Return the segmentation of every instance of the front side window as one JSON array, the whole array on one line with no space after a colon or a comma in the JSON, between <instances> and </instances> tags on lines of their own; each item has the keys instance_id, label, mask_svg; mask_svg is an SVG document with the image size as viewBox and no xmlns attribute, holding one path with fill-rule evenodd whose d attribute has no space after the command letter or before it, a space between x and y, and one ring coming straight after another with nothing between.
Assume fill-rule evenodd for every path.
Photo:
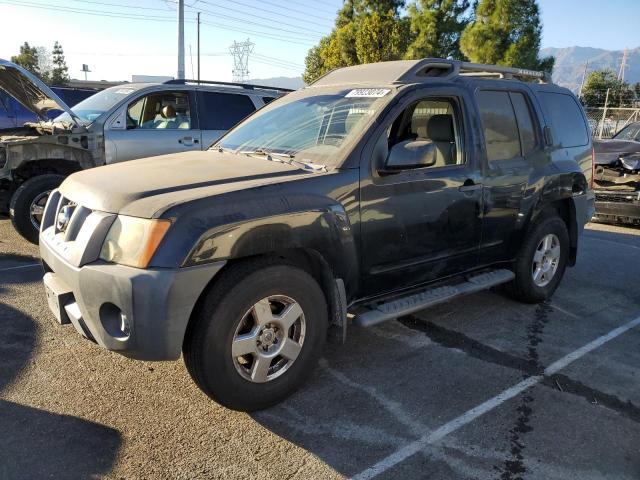
<instances>
[{"instance_id":1,"label":"front side window","mask_svg":"<svg viewBox=\"0 0 640 480\"><path fill-rule=\"evenodd\" d=\"M191 129L191 111L190 107L189 96L187 92L157 92L145 96L132 102L128 107L127 112L127 129Z\"/></svg>"},{"instance_id":2,"label":"front side window","mask_svg":"<svg viewBox=\"0 0 640 480\"><path fill-rule=\"evenodd\" d=\"M508 160L521 156L521 147L515 113L508 92L504 91L480 91L477 98L484 135L487 160L490 164L497 161Z\"/></svg>"},{"instance_id":3,"label":"front side window","mask_svg":"<svg viewBox=\"0 0 640 480\"><path fill-rule=\"evenodd\" d=\"M390 153L395 146L410 149L419 149L430 157L426 162L414 164L414 167L421 166L429 168L456 165L463 163L464 159L461 153L460 143L459 121L453 101L448 99L425 98L412 103L396 117L387 133ZM391 153L386 165L389 166L389 160L393 161Z\"/></svg>"},{"instance_id":4,"label":"front side window","mask_svg":"<svg viewBox=\"0 0 640 480\"><path fill-rule=\"evenodd\" d=\"M240 152L254 151L258 150L289 155L301 160L331 166L341 163L348 149L365 131L369 123L392 96L390 89L371 89L337 90L333 89L311 89L292 93L267 105L231 131L216 145L220 147Z\"/></svg>"}]
</instances>

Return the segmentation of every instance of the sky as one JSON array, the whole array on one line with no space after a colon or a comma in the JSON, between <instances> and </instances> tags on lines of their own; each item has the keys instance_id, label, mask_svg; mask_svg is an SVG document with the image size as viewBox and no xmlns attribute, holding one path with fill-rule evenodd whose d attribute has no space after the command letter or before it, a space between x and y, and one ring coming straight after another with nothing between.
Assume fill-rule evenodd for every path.
<instances>
[{"instance_id":1,"label":"sky","mask_svg":"<svg viewBox=\"0 0 640 480\"><path fill-rule=\"evenodd\" d=\"M53 2L46 0L0 0L1 35L0 58L8 59L19 52L19 47L25 40L33 46L42 46L51 51L56 40L63 46L72 78L83 78L82 64L88 64L91 71L87 78L94 80L131 80L132 75L152 75L175 76L177 68L177 36L175 0L60 0ZM233 61L228 49L234 41L242 42L248 39L255 44L249 62L249 79L259 79L279 76L296 77L304 70L304 61L307 51L332 29L336 13L342 4L342 0L185 0L185 68L187 77L195 76L197 43L196 12L201 11L201 78L225 81L232 80ZM609 0L604 8L602 0L539 0L543 24L542 47L565 47L577 45L616 50L640 46L640 35L637 24L640 13L640 0Z\"/></svg>"}]
</instances>

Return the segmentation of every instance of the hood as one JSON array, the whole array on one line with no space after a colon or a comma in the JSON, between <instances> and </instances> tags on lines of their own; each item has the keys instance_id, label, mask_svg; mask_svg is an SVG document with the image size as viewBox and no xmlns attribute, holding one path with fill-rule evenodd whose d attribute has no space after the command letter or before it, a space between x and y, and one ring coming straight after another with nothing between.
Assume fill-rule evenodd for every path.
<instances>
[{"instance_id":1,"label":"hood","mask_svg":"<svg viewBox=\"0 0 640 480\"><path fill-rule=\"evenodd\" d=\"M0 88L20 102L23 106L43 120L47 120L47 112L51 110L60 110L68 113L77 125L80 126L80 122L77 116L71 111L70 107L57 96L47 85L34 75L18 65L0 58Z\"/></svg>"},{"instance_id":2,"label":"hood","mask_svg":"<svg viewBox=\"0 0 640 480\"><path fill-rule=\"evenodd\" d=\"M89 209L147 218L157 217L174 205L205 197L292 180L322 173L310 173L292 165L240 155L209 150L174 154L136 160L80 171L67 178L59 188L63 196Z\"/></svg>"},{"instance_id":3,"label":"hood","mask_svg":"<svg viewBox=\"0 0 640 480\"><path fill-rule=\"evenodd\" d=\"M595 153L595 164L608 165L617 161L621 156L625 156L634 153L640 152L640 142L629 140L624 140L611 139L607 140L594 140L593 144Z\"/></svg>"}]
</instances>

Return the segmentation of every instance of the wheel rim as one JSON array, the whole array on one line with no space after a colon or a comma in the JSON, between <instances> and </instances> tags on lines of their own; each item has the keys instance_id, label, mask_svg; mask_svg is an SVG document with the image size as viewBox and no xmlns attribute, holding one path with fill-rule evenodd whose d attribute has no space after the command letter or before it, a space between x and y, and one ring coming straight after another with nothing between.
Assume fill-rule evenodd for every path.
<instances>
[{"instance_id":1,"label":"wheel rim","mask_svg":"<svg viewBox=\"0 0 640 480\"><path fill-rule=\"evenodd\" d=\"M270 381L282 375L294 364L302 349L305 338L306 324L304 313L298 303L291 298L283 295L274 295L262 299L250 308L243 316L234 334L231 353L235 368L242 377L249 381L256 383L262 383Z\"/></svg>"},{"instance_id":2,"label":"wheel rim","mask_svg":"<svg viewBox=\"0 0 640 480\"><path fill-rule=\"evenodd\" d=\"M51 190L48 190L37 195L32 201L29 208L30 216L30 220L35 229L39 231L47 200Z\"/></svg>"},{"instance_id":3,"label":"wheel rim","mask_svg":"<svg viewBox=\"0 0 640 480\"><path fill-rule=\"evenodd\" d=\"M535 284L539 287L543 287L549 284L554 277L560 261L561 251L559 239L555 234L547 234L540 241L534 253L532 265L532 277Z\"/></svg>"}]
</instances>

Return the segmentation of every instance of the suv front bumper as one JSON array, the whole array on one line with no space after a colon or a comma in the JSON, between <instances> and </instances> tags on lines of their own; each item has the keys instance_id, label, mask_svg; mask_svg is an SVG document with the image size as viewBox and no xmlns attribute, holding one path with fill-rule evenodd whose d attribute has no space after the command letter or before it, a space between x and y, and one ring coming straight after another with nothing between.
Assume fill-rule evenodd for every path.
<instances>
[{"instance_id":1,"label":"suv front bumper","mask_svg":"<svg viewBox=\"0 0 640 480\"><path fill-rule=\"evenodd\" d=\"M40 249L45 271L44 281L50 308L60 323L72 323L80 334L107 349L115 351L128 357L143 360L174 360L179 358L187 325L196 302L208 283L223 266L225 261L194 267L171 269L141 269L98 261L79 267L74 267L56 253L55 249L41 236Z\"/></svg>"}]
</instances>

